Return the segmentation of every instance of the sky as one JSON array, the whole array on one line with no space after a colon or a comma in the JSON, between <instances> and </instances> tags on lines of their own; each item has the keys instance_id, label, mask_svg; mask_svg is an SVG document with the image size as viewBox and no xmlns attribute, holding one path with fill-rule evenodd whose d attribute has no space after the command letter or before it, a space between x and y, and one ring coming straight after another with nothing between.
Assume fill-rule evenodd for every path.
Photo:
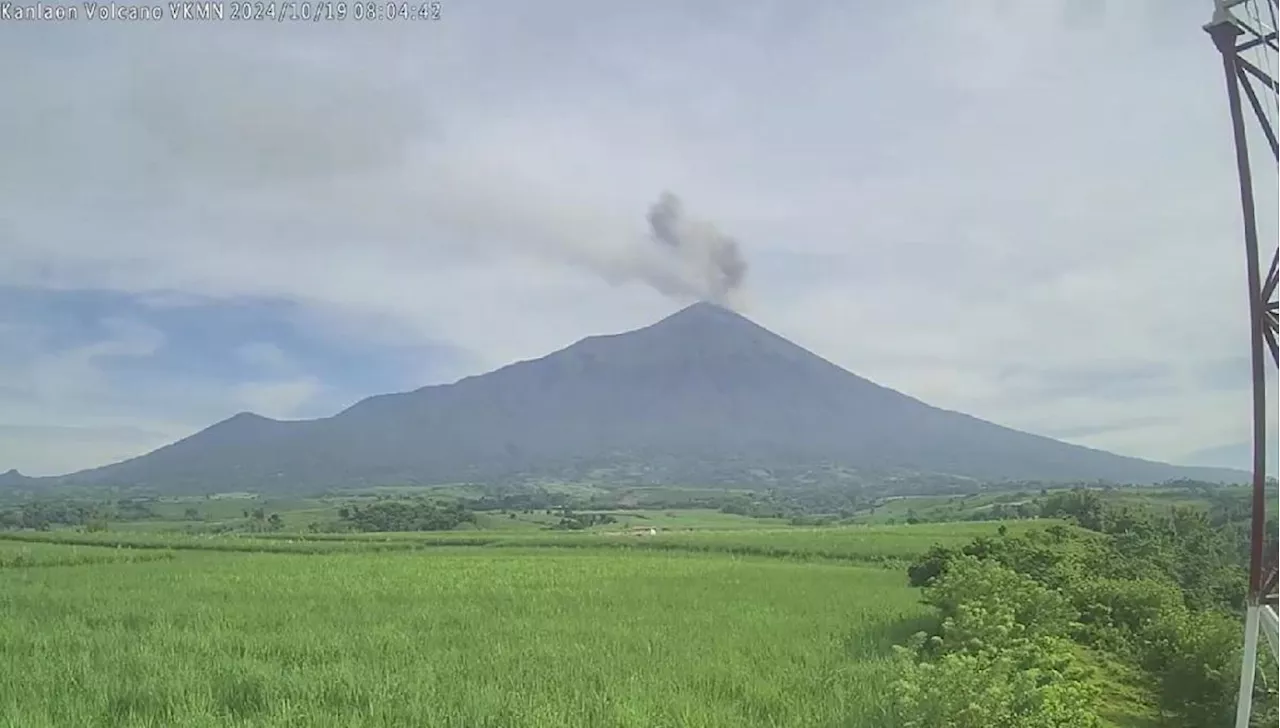
<instances>
[{"instance_id":1,"label":"sky","mask_svg":"<svg viewBox=\"0 0 1280 728\"><path fill-rule=\"evenodd\" d=\"M443 0L439 21L0 23L0 140L0 467L35 475L64 473L141 454L244 410L284 419L329 416L369 395L441 383L554 351L589 335L639 328L690 303L689 290L654 287L655 271L674 266L647 236L646 213L665 190L677 194L688 212L736 239L749 268L733 304L750 318L853 372L936 405L1071 442L1169 462L1243 466L1249 462L1249 362L1240 212L1221 64L1205 32L1209 0L924 0L904 3L728 1L599 3L582 0ZM1278 238L1276 177L1261 145L1254 147L1265 256Z\"/></svg>"}]
</instances>

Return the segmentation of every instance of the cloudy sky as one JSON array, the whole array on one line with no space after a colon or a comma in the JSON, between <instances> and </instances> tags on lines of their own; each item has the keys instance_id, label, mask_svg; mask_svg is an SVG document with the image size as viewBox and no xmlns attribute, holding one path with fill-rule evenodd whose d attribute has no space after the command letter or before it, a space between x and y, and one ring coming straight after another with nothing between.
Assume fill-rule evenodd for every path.
<instances>
[{"instance_id":1,"label":"cloudy sky","mask_svg":"<svg viewBox=\"0 0 1280 728\"><path fill-rule=\"evenodd\" d=\"M1248 338L1239 211L1221 66L1205 33L1209 0L920 0L916 2L642 2L443 0L441 21L380 23L0 23L0 140L0 470L58 474L139 454L245 409L283 419L329 415L370 394L417 388L549 353L585 336L643 326L685 304L648 286L655 255L644 214L664 189L738 240L750 265L740 305L756 321L857 373L935 404L1068 441L1171 462L1248 463ZM1277 238L1276 182L1258 146L1264 241Z\"/></svg>"}]
</instances>

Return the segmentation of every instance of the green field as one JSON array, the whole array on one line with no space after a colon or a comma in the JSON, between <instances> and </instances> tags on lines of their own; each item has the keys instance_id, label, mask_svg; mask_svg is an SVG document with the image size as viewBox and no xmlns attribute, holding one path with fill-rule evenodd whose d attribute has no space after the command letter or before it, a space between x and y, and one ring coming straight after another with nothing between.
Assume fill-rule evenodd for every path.
<instances>
[{"instance_id":1,"label":"green field","mask_svg":"<svg viewBox=\"0 0 1280 728\"><path fill-rule=\"evenodd\" d=\"M172 551L162 548L143 550L102 546L61 545L52 543L0 541L0 569L22 569L32 567L69 566L104 563L129 563L170 559L174 556Z\"/></svg>"},{"instance_id":2,"label":"green field","mask_svg":"<svg viewBox=\"0 0 1280 728\"><path fill-rule=\"evenodd\" d=\"M250 537L141 533L14 532L1 543L0 599L0 726L104 726L880 726L893 724L891 647L927 622L929 613L900 570L870 565L886 556L907 560L935 542L958 543L998 526L988 523L900 527L670 532L651 538L588 533L496 532Z\"/></svg>"},{"instance_id":3,"label":"green field","mask_svg":"<svg viewBox=\"0 0 1280 728\"><path fill-rule=\"evenodd\" d=\"M76 530L0 532L0 542L122 547L128 549L147 549L314 554L354 551L366 552L407 551L465 546L483 547L489 549L524 548L683 552L782 558L806 561L821 560L900 567L933 545L960 546L980 535L993 535L1001 525L990 522L968 522L964 523L806 528L796 527L663 531L654 536L629 534L618 530L570 532L524 530L322 534L278 533L209 535L144 531L81 532ZM1044 520L1003 523L1004 528L1014 534L1056 523Z\"/></svg>"},{"instance_id":4,"label":"green field","mask_svg":"<svg viewBox=\"0 0 1280 728\"><path fill-rule=\"evenodd\" d=\"M16 515L46 517L42 525L0 531L0 728L71 726L497 726L848 727L925 728L963 717L964 728L1056 718L1052 728L1190 728L1219 723L1231 708L1239 619L1223 599L1239 591L1237 527L1211 525L1210 514L1238 514L1237 493L1071 491L1040 517L998 521L970 520L1023 502L1024 492L882 499L865 515L821 526L799 525L804 519L737 515L705 507L530 507L501 502L435 531L342 530L349 508L363 519L392 500L379 493L284 499L246 495L152 499L139 520L102 520L97 511L60 510L57 502ZM978 548L983 560L955 583L920 590L908 584L939 557L965 564L955 552L921 559L933 546ZM1001 692L1026 669L1057 676ZM942 651L899 650L923 630ZM1022 629L1045 630L1033 652L1010 636ZM1199 517L1171 509L1202 497ZM1015 655L1034 667L1003 672ZM122 499L112 510L127 518L134 506ZM965 616L960 633L940 626ZM962 635L974 629L987 637L976 643ZM1266 685L1254 698L1267 705Z\"/></svg>"}]
</instances>

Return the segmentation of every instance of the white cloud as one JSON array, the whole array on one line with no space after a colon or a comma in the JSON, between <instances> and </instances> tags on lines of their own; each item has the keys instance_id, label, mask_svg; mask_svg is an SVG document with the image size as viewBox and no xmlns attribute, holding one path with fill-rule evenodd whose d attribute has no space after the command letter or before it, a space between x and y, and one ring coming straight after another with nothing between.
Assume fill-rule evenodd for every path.
<instances>
[{"instance_id":1,"label":"white cloud","mask_svg":"<svg viewBox=\"0 0 1280 728\"><path fill-rule=\"evenodd\" d=\"M294 364L279 346L270 342L256 341L243 344L236 348L236 356L242 361L252 366L275 372L283 372L291 370Z\"/></svg>"},{"instance_id":2,"label":"white cloud","mask_svg":"<svg viewBox=\"0 0 1280 728\"><path fill-rule=\"evenodd\" d=\"M300 409L316 397L323 389L322 383L313 376L288 380L248 382L234 387L233 392L235 400L243 405L246 410L277 419L290 419L296 417Z\"/></svg>"},{"instance_id":3,"label":"white cloud","mask_svg":"<svg viewBox=\"0 0 1280 728\"><path fill-rule=\"evenodd\" d=\"M250 342L236 348L236 357L259 371L273 376L269 379L248 381L235 385L231 389L232 399L247 411L278 419L297 419L307 412L307 405L312 404L327 388L318 377L306 375L299 376L300 366L276 344L269 342Z\"/></svg>"},{"instance_id":4,"label":"white cloud","mask_svg":"<svg viewBox=\"0 0 1280 728\"><path fill-rule=\"evenodd\" d=\"M49 329L14 317L14 312L3 312L0 317L0 463L34 474L62 473L136 455L190 433L186 426L160 421L112 404L105 365L150 357L164 344L163 333L140 322L112 317L101 322L104 330L90 341L76 345L58 345Z\"/></svg>"},{"instance_id":5,"label":"white cloud","mask_svg":"<svg viewBox=\"0 0 1280 728\"><path fill-rule=\"evenodd\" d=\"M104 384L100 366L106 361L130 358L145 358L155 353L165 340L161 332L140 322L126 319L109 318L102 321L103 335L92 342L78 345L58 347L45 340L48 332L20 321L8 322L9 333L0 349L0 372L5 382L2 388L10 392L11 397L44 402L68 403L81 401L101 390Z\"/></svg>"},{"instance_id":6,"label":"white cloud","mask_svg":"<svg viewBox=\"0 0 1280 728\"><path fill-rule=\"evenodd\" d=\"M410 28L171 25L158 29L0 30L0 64L27 70L0 78L0 93L15 111L0 116L0 137L19 140L0 171L0 283L54 289L105 288L170 302L262 296L296 302L315 326L351 341L445 341L468 353L457 376L549 352L585 335L642 326L675 306L637 283L634 271L654 264L642 216L659 191L670 188L748 248L751 315L847 368L942 406L1037 431L1123 452L1165 459L1247 438L1247 390L1206 387L1197 374L1209 363L1247 352L1235 183L1220 67L1201 29L1209 10L1161 3L955 2L907 5L710 3L695 10L651 3L643 14L579 3L450 6L440 24ZM325 386L258 343L241 353L263 369L231 395L205 381L147 417L193 424L228 400L281 413L295 412ZM64 425L97 415L50 389L92 379L101 350L60 355L44 388ZM1085 370L1119 382L1125 373L1160 364L1159 380L1068 392L1061 384ZM1277 238L1276 205L1263 205L1264 240ZM1262 199L1276 199L1274 175L1258 174ZM124 420L142 411L118 400L109 410Z\"/></svg>"},{"instance_id":7,"label":"white cloud","mask_svg":"<svg viewBox=\"0 0 1280 728\"><path fill-rule=\"evenodd\" d=\"M152 430L143 430L121 422L103 426L55 426L27 425L17 426L0 424L0 463L12 464L28 475L44 475L59 474L126 459L165 445L190 433L183 427Z\"/></svg>"}]
</instances>

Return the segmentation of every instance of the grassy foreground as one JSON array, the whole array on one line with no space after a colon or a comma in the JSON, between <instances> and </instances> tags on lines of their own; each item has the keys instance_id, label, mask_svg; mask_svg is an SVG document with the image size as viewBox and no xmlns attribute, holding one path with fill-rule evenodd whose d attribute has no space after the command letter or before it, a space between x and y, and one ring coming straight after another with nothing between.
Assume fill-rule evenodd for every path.
<instances>
[{"instance_id":1,"label":"grassy foreground","mask_svg":"<svg viewBox=\"0 0 1280 728\"><path fill-rule=\"evenodd\" d=\"M927 612L900 572L854 565L740 558L731 554L631 549L438 549L409 551L285 554L183 551L159 561L0 569L0 726L19 728L63 726L229 726L654 727L787 726L810 728L890 725L891 645L918 627ZM40 558L53 559L51 550L87 548L43 544Z\"/></svg>"}]
</instances>

